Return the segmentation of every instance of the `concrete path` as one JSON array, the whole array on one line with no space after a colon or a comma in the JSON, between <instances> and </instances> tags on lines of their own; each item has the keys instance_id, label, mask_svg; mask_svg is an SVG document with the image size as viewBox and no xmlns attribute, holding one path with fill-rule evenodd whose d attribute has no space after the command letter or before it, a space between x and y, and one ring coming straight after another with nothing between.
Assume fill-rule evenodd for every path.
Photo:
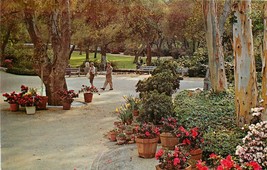
<instances>
[{"instance_id":1,"label":"concrete path","mask_svg":"<svg viewBox=\"0 0 267 170\"><path fill-rule=\"evenodd\" d=\"M48 110L39 111L34 115L26 115L22 108L17 112L12 112L8 111L9 105L3 101L2 94L0 98L1 116L1 167L5 170L52 170L86 170L90 169L95 170L101 170L106 169L115 170L120 169L124 170L154 169L157 162L155 159L145 159L139 158L137 152L135 144L121 146L115 145L115 143L109 142L105 135L108 131L113 128L113 122L117 120L114 110L124 102L123 95L136 95L135 86L138 80L148 77L148 75L123 74L125 75L113 75L114 87L114 91L100 91L101 95L94 95L93 102L88 104L77 107L72 107L69 111L64 110L60 107L49 107ZM35 76L19 76L10 74L0 71L1 85L0 94L6 92L19 91L22 84L32 87L38 88L41 92L41 82L39 78ZM82 84L89 84L88 80L84 77L71 77L66 79L69 89L79 90ZM187 78L181 81L181 89L195 88L203 86L203 79L195 79ZM100 75L95 78L95 86L102 87L105 79L104 75ZM79 98L75 99L76 103L84 101L81 95Z\"/></svg>"}]
</instances>

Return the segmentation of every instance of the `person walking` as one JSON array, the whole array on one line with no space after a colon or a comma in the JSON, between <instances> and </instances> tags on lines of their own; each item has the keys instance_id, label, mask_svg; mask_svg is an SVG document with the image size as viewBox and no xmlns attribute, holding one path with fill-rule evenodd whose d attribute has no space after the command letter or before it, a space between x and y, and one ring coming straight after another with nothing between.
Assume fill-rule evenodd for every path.
<instances>
[{"instance_id":1,"label":"person walking","mask_svg":"<svg viewBox=\"0 0 267 170\"><path fill-rule=\"evenodd\" d=\"M94 87L93 83L95 75L95 70L96 70L94 66L94 63L92 62L90 62L89 73L88 71L89 75L89 81L91 85L91 87Z\"/></svg>"},{"instance_id":2,"label":"person walking","mask_svg":"<svg viewBox=\"0 0 267 170\"><path fill-rule=\"evenodd\" d=\"M110 62L107 63L106 74L106 79L104 85L104 86L100 89L105 90L106 87L109 83L110 89L108 90L113 90L112 75L113 68L112 67Z\"/></svg>"}]
</instances>

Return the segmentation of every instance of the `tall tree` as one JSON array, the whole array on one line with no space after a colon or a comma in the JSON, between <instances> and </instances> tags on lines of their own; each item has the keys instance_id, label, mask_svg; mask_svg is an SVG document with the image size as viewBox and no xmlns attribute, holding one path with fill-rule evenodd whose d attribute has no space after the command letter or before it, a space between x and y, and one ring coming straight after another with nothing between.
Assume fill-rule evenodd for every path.
<instances>
[{"instance_id":1,"label":"tall tree","mask_svg":"<svg viewBox=\"0 0 267 170\"><path fill-rule=\"evenodd\" d=\"M234 57L235 65L234 63L235 81L235 104L237 120L237 124L242 126L244 124L250 124L251 117L249 114L251 108L256 106L258 93L257 88L256 74L255 61L253 49L252 23L250 18L251 8L251 0L241 0L233 4L234 11L234 15L237 20L233 25L233 47Z\"/></svg>"},{"instance_id":2,"label":"tall tree","mask_svg":"<svg viewBox=\"0 0 267 170\"><path fill-rule=\"evenodd\" d=\"M264 8L264 32L263 45L263 49L262 66L262 97L264 101L263 103L265 110L265 118L267 118L267 1L265 1Z\"/></svg>"},{"instance_id":3,"label":"tall tree","mask_svg":"<svg viewBox=\"0 0 267 170\"><path fill-rule=\"evenodd\" d=\"M209 67L211 86L214 92L222 92L226 90L227 88L227 81L225 72L224 61L224 56L223 51L221 34L219 28L217 15L217 11L216 2L213 0L203 0L203 9L205 25L206 33L206 38L208 51L209 61Z\"/></svg>"},{"instance_id":4,"label":"tall tree","mask_svg":"<svg viewBox=\"0 0 267 170\"><path fill-rule=\"evenodd\" d=\"M65 69L68 65L70 48L70 5L69 0L57 0L53 1L39 1L24 1L24 13L28 31L31 39L34 45L34 49L33 64L35 72L41 77L45 85L46 89L46 93L49 97L49 101L48 101L50 105L61 105L57 91L60 90L67 89L65 78ZM46 18L46 22L50 35L52 47L53 55L52 57L49 57L47 51L48 48L44 41L42 37L42 32L40 32L40 28L38 26L37 13L42 14L38 16L40 17ZM38 7L44 5L44 9L37 11Z\"/></svg>"}]
</instances>

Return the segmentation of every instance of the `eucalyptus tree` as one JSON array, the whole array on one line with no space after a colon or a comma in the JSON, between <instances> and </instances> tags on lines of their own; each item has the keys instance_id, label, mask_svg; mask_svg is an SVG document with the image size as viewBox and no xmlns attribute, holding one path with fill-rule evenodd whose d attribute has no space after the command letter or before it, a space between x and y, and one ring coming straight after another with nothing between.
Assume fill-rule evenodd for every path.
<instances>
[{"instance_id":1,"label":"eucalyptus tree","mask_svg":"<svg viewBox=\"0 0 267 170\"><path fill-rule=\"evenodd\" d=\"M220 29L219 24L219 20L217 16L217 4L215 0L203 0L203 5L204 23L206 31L206 39L208 51L209 61L209 70L210 76L211 86L214 92L217 92L215 93L226 91L227 87L227 81L225 72L224 59L224 55L223 50L221 33L223 29L223 28ZM220 24L222 25L221 27L224 27L224 24Z\"/></svg>"},{"instance_id":2,"label":"eucalyptus tree","mask_svg":"<svg viewBox=\"0 0 267 170\"><path fill-rule=\"evenodd\" d=\"M234 16L236 17L236 21L233 25L233 49L235 62L234 66L235 76L235 104L237 120L237 124L242 126L242 125L250 123L251 117L249 113L252 107L255 107L257 103L257 99L258 95L257 87L256 74L255 61L253 48L252 23L250 16L251 10L251 0L242 0L234 3L233 7L234 9Z\"/></svg>"}]
</instances>

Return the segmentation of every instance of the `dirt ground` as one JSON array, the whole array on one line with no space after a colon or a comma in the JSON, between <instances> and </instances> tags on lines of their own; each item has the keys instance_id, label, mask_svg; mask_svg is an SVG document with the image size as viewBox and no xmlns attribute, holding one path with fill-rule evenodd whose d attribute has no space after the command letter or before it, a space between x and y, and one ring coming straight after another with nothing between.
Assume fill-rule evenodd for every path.
<instances>
[{"instance_id":1,"label":"dirt ground","mask_svg":"<svg viewBox=\"0 0 267 170\"><path fill-rule=\"evenodd\" d=\"M124 102L123 95L137 95L135 91L135 84L139 80L147 77L149 75L113 75L114 85L114 91L100 91L100 95L94 94L93 102L85 105L81 104L83 100L82 96L76 99L72 106L71 110L62 110L62 107L50 107L46 110L37 111L36 115L26 115L23 107L17 112L10 112L8 103L3 102L3 97L0 102L1 112L1 166L3 170L65 170L114 169L121 166L115 165L123 163L127 159L123 156L126 152L130 152L130 161L135 165L127 166L122 164L123 168L118 169L154 169L156 161L153 159L145 160L137 157L137 152L134 148L134 143L130 146L119 146L109 141L105 136L106 132L114 127L113 122L117 120L116 115L112 112ZM40 81L38 77L32 76L15 76L1 71L1 93L14 91L18 91L21 84L27 85L31 87L36 87L40 85ZM89 83L85 77L72 77L66 79L69 89L78 90L82 84ZM191 87L198 87L202 82L201 78L198 80L188 80L187 84ZM99 75L95 80L95 85L100 88L105 80L104 76ZM124 151L120 149L124 147L130 151ZM110 155L101 162L107 153ZM106 168L101 168L104 164Z\"/></svg>"}]
</instances>

